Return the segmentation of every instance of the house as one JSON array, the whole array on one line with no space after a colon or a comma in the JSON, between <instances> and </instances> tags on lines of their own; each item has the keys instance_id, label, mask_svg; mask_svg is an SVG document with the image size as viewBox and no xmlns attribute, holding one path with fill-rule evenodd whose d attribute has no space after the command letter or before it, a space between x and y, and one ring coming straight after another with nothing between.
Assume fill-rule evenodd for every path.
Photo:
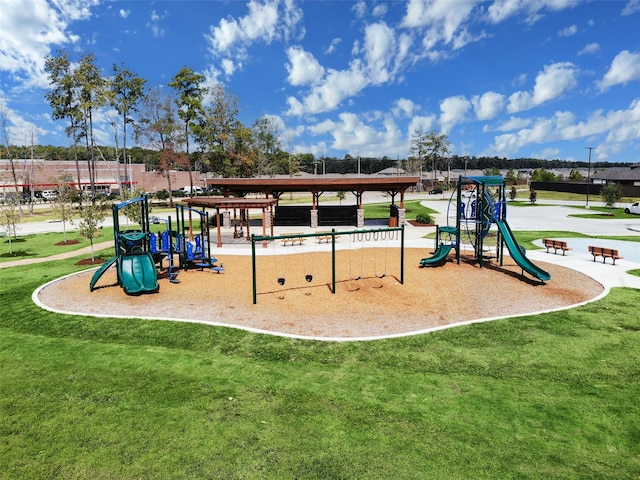
<instances>
[{"instance_id":1,"label":"house","mask_svg":"<svg viewBox=\"0 0 640 480\"><path fill-rule=\"evenodd\" d=\"M617 183L622 186L640 187L640 164L633 164L628 167L612 167L599 171L591 173L591 179L592 183L596 184Z\"/></svg>"}]
</instances>

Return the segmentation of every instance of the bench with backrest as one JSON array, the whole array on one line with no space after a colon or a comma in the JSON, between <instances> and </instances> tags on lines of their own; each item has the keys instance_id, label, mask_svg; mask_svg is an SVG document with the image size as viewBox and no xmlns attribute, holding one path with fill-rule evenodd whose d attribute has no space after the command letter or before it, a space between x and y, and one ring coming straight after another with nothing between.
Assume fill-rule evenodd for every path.
<instances>
[{"instance_id":1,"label":"bench with backrest","mask_svg":"<svg viewBox=\"0 0 640 480\"><path fill-rule=\"evenodd\" d=\"M551 248L555 249L554 250L554 254L557 254L558 250L561 250L564 256L566 251L572 250L567 244L567 242L563 241L556 240L543 238L542 241L547 250L548 254Z\"/></svg>"},{"instance_id":2,"label":"bench with backrest","mask_svg":"<svg viewBox=\"0 0 640 480\"><path fill-rule=\"evenodd\" d=\"M593 255L593 259L595 263L597 257L603 257L603 263L606 263L606 258L612 258L614 266L617 259L622 259L623 257L619 255L618 249L613 249L609 248L593 246L588 246L589 252Z\"/></svg>"},{"instance_id":3,"label":"bench with backrest","mask_svg":"<svg viewBox=\"0 0 640 480\"><path fill-rule=\"evenodd\" d=\"M316 237L315 237L317 242L320 243L324 242L328 243L332 240L332 236L330 231L317 231L316 234L322 234ZM336 240L341 237L339 235L335 235Z\"/></svg>"},{"instance_id":4,"label":"bench with backrest","mask_svg":"<svg viewBox=\"0 0 640 480\"><path fill-rule=\"evenodd\" d=\"M290 244L290 245L294 245L297 243L302 246L302 242L306 241L306 237L286 237L288 238L283 238L281 239L282 245L286 246ZM291 232L293 233L289 233L289 235L301 235L304 233L300 232Z\"/></svg>"}]
</instances>

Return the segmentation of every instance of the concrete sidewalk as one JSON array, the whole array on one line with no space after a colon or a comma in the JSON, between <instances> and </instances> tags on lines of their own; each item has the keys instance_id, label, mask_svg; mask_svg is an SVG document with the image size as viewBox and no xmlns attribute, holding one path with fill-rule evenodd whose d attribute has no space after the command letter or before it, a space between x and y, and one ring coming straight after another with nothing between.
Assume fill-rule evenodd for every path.
<instances>
[{"instance_id":1,"label":"concrete sidewalk","mask_svg":"<svg viewBox=\"0 0 640 480\"><path fill-rule=\"evenodd\" d=\"M33 264L77 257L91 254L91 246L87 246L79 249L54 255L46 257L40 257L23 259L5 262L0 262L0 269ZM113 247L113 241L112 241L98 243L93 246L94 251L98 251L107 248Z\"/></svg>"}]
</instances>

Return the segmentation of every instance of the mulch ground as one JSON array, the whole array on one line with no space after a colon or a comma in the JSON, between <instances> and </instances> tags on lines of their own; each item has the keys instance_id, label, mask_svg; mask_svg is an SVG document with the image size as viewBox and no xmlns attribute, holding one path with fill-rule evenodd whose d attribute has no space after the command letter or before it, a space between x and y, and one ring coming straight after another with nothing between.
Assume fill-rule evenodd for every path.
<instances>
[{"instance_id":1,"label":"mulch ground","mask_svg":"<svg viewBox=\"0 0 640 480\"><path fill-rule=\"evenodd\" d=\"M97 284L97 289L89 293L89 283L94 271L84 272L50 284L40 291L39 299L50 308L68 312L95 315L174 319L240 327L267 332L317 338L351 339L406 334L473 320L519 315L575 305L598 296L603 290L602 285L581 273L555 265L539 262L540 266L552 274L552 279L545 284L521 275L521 269L507 257L503 267L486 263L483 268L464 262L457 264L453 258L439 267L418 268L419 260L430 253L424 249L405 249L404 285L400 283L400 250L376 248L336 252L336 292L332 292L331 254L327 252L286 255L261 255L257 257L257 303L253 305L251 257L247 256L226 256L216 252L225 268L225 273L192 270L179 272L179 284L170 284L165 271L159 275L159 292L129 297L118 285L115 268L109 269ZM285 279L283 286L278 283L279 277Z\"/></svg>"}]
</instances>

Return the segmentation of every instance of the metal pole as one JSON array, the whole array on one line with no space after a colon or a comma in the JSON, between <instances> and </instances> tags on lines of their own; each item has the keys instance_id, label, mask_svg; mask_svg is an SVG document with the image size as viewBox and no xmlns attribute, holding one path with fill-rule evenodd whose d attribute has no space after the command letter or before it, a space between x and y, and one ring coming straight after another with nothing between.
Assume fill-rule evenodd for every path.
<instances>
[{"instance_id":1,"label":"metal pole","mask_svg":"<svg viewBox=\"0 0 640 480\"><path fill-rule=\"evenodd\" d=\"M336 294L336 261L335 254L336 256L335 239L335 228L332 228L332 294Z\"/></svg>"},{"instance_id":2,"label":"metal pole","mask_svg":"<svg viewBox=\"0 0 640 480\"><path fill-rule=\"evenodd\" d=\"M253 290L253 304L255 305L257 302L257 291L256 268L256 264L255 241L255 236L253 233L251 237L252 249L252 272L253 280L252 278Z\"/></svg>"},{"instance_id":3,"label":"metal pole","mask_svg":"<svg viewBox=\"0 0 640 480\"><path fill-rule=\"evenodd\" d=\"M589 198L590 180L591 160L591 153L594 148L595 150L595 147L585 147L589 150L588 165L587 185L586 196L586 203L585 208L589 209Z\"/></svg>"},{"instance_id":4,"label":"metal pole","mask_svg":"<svg viewBox=\"0 0 640 480\"><path fill-rule=\"evenodd\" d=\"M404 285L404 274L405 254L404 250L405 232L405 226L404 223L401 227L401 264L400 266L401 270L401 274L400 283Z\"/></svg>"}]
</instances>

